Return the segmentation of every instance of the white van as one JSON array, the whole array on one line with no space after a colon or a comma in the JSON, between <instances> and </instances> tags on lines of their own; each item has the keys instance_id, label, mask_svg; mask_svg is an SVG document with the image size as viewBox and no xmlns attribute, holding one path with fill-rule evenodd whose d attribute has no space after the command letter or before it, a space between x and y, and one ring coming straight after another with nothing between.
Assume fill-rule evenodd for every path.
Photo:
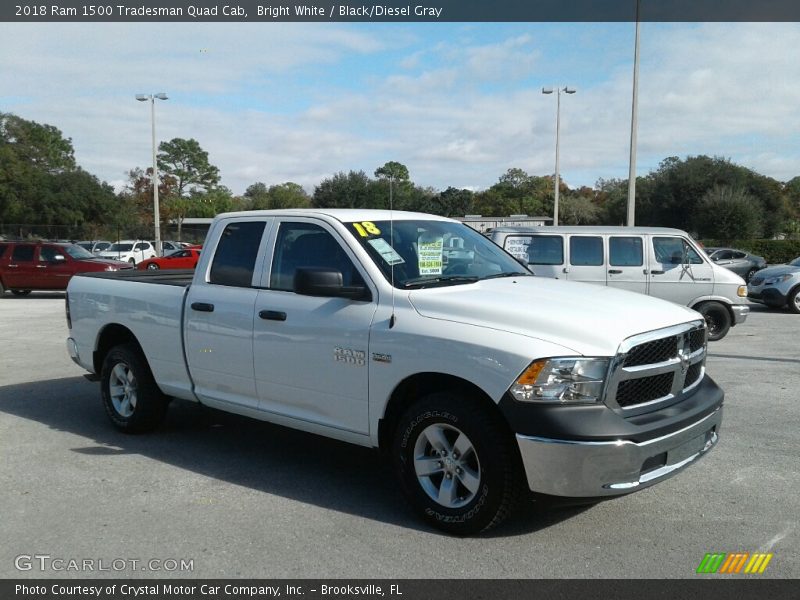
<instances>
[{"instance_id":1,"label":"white van","mask_svg":"<svg viewBox=\"0 0 800 600\"><path fill-rule=\"evenodd\" d=\"M652 227L621 227L599 226L543 227L498 227L486 235L519 260L525 262L535 275L605 285L647 294L691 307L701 313L706 319L710 341L722 339L731 326L744 322L750 312L746 302L747 289L744 280L734 273L713 263L706 254L686 232L676 229Z\"/></svg>"}]
</instances>

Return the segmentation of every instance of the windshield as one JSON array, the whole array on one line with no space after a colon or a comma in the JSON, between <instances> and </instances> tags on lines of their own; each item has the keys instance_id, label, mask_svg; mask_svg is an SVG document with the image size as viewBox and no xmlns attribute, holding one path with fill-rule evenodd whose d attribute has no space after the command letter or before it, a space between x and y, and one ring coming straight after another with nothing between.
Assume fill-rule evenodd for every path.
<instances>
[{"instance_id":1,"label":"windshield","mask_svg":"<svg viewBox=\"0 0 800 600\"><path fill-rule=\"evenodd\" d=\"M498 246L468 226L454 222L430 220L398 220L393 222L393 231L389 221L347 223L347 227L381 270L388 281L393 281L396 288L407 289L460 284L498 277L532 275L528 271Z\"/></svg>"},{"instance_id":2,"label":"windshield","mask_svg":"<svg viewBox=\"0 0 800 600\"><path fill-rule=\"evenodd\" d=\"M77 260L92 259L96 257L84 248L76 244L64 246L64 250L68 255Z\"/></svg>"},{"instance_id":3,"label":"windshield","mask_svg":"<svg viewBox=\"0 0 800 600\"><path fill-rule=\"evenodd\" d=\"M108 248L107 252L128 252L132 250L133 245L129 243L115 243Z\"/></svg>"}]
</instances>

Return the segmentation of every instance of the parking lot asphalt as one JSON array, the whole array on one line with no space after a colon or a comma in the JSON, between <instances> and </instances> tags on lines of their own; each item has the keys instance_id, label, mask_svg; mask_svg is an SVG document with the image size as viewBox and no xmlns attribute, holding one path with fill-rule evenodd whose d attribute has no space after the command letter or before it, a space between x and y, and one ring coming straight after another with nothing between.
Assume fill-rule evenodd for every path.
<instances>
[{"instance_id":1,"label":"parking lot asphalt","mask_svg":"<svg viewBox=\"0 0 800 600\"><path fill-rule=\"evenodd\" d=\"M720 444L708 456L682 474L641 492L590 507L542 511L530 504L490 534L468 539L449 537L422 526L401 499L390 472L377 452L180 402L172 402L166 423L155 433L135 437L114 431L100 405L99 384L87 381L65 352L64 294L32 294L29 298L0 298L0 577L97 577L135 575L139 577L392 578L691 578L708 552L774 552L764 577L800 577L800 405L800 316L754 306L747 323L733 328L725 340L711 344L706 370L727 392ZM64 560L193 560L193 571L93 571L17 570L18 556L40 554Z\"/></svg>"}]
</instances>

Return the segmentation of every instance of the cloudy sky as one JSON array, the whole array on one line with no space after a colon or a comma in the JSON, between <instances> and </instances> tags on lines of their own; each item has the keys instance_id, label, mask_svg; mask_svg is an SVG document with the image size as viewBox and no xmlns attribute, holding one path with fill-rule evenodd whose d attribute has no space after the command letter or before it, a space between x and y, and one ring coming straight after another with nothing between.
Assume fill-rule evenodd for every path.
<instances>
[{"instance_id":1,"label":"cloudy sky","mask_svg":"<svg viewBox=\"0 0 800 600\"><path fill-rule=\"evenodd\" d=\"M450 186L486 189L510 166L541 175L554 171L556 97L541 94L541 88L569 85L579 91L561 99L561 175L570 186L592 185L600 178L627 177L634 36L634 24L323 23L0 23L0 110L57 127L73 141L79 165L100 178L120 187L129 169L151 163L150 106L135 100L134 94L166 92L170 99L156 104L158 139L196 138L221 170L222 183L239 195L254 181L270 185L294 180L311 192L319 181L341 170L362 169L369 174L390 159L407 164L415 183L440 189ZM641 24L638 175L649 173L664 157L704 154L723 157L783 181L800 174L800 24L668 24Z\"/></svg>"}]
</instances>

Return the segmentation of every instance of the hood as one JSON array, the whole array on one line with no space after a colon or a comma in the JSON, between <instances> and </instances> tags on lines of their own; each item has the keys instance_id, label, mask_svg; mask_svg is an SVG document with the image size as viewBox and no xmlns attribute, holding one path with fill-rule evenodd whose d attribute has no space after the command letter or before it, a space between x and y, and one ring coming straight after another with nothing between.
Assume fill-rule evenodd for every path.
<instances>
[{"instance_id":1,"label":"hood","mask_svg":"<svg viewBox=\"0 0 800 600\"><path fill-rule=\"evenodd\" d=\"M557 344L587 356L610 356L615 354L620 343L629 336L703 318L698 313L683 306L637 293L597 285L523 276L524 277L487 280L471 284L411 291L408 298L419 314L425 317L464 323L515 333Z\"/></svg>"},{"instance_id":2,"label":"hood","mask_svg":"<svg viewBox=\"0 0 800 600\"><path fill-rule=\"evenodd\" d=\"M787 264L777 265L760 270L754 274L753 279L758 278L765 278L777 276L789 273L795 273L800 271L800 267Z\"/></svg>"}]
</instances>

